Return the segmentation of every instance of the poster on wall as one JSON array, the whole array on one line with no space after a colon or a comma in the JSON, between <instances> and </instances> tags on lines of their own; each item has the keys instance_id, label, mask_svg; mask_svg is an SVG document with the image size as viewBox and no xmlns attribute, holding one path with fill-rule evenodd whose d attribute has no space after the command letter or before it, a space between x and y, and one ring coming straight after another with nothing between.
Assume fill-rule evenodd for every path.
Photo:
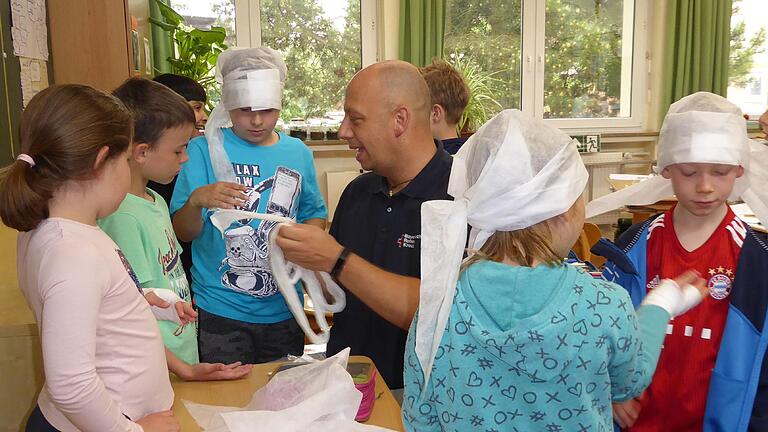
<instances>
[{"instance_id":1,"label":"poster on wall","mask_svg":"<svg viewBox=\"0 0 768 432\"><path fill-rule=\"evenodd\" d=\"M20 65L20 70L22 97L22 102L24 108L36 94L48 86L48 75L46 62L42 60L23 57L19 57Z\"/></svg>"},{"instance_id":2,"label":"poster on wall","mask_svg":"<svg viewBox=\"0 0 768 432\"><path fill-rule=\"evenodd\" d=\"M11 12L11 19L13 24L11 31L15 56L41 60L48 60L47 27L45 0L10 0Z\"/></svg>"}]
</instances>

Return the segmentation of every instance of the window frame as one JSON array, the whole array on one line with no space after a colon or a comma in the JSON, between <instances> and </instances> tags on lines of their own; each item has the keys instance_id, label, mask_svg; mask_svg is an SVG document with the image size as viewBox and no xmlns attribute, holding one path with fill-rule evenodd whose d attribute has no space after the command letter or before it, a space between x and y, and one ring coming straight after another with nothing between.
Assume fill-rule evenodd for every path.
<instances>
[{"instance_id":1,"label":"window frame","mask_svg":"<svg viewBox=\"0 0 768 432\"><path fill-rule=\"evenodd\" d=\"M630 91L630 116L618 118L579 118L545 119L544 121L560 129L571 132L593 132L603 130L614 132L625 131L640 131L646 128L647 95L650 90L647 85L649 70L647 46L647 0L624 0L625 4L624 18L627 18L628 12L627 2L632 1L632 20L631 25L632 49L629 53L631 65L622 67L622 92L627 86ZM525 0L526 4L532 1L537 2L536 17L536 37L541 40L537 45L537 66L539 72L536 78L539 83L536 87L537 91L534 115L538 118L543 118L544 100L544 81L545 73L543 61L544 57L545 25L545 1ZM625 20L624 27L626 32L628 25ZM629 51L625 49L624 55Z\"/></svg>"},{"instance_id":2,"label":"window frame","mask_svg":"<svg viewBox=\"0 0 768 432\"><path fill-rule=\"evenodd\" d=\"M650 64L648 50L648 0L624 0L632 3L633 11L630 30L632 36L631 65L622 70L622 89L630 89L630 116L619 118L578 118L544 119L548 124L570 133L594 132L634 132L647 130L647 122ZM522 38L520 63L521 83L521 111L543 120L544 109L545 55L546 2L539 0L522 0ZM625 18L630 9L625 8ZM625 20L625 30L629 26Z\"/></svg>"},{"instance_id":3,"label":"window frame","mask_svg":"<svg viewBox=\"0 0 768 432\"><path fill-rule=\"evenodd\" d=\"M262 45L261 37L260 0L235 0L235 22L237 47L258 47ZM361 21L360 25L361 33L361 67L364 68L376 62L378 57L377 22L377 11L376 0L361 0Z\"/></svg>"},{"instance_id":4,"label":"window frame","mask_svg":"<svg viewBox=\"0 0 768 432\"><path fill-rule=\"evenodd\" d=\"M549 124L570 133L631 132L645 131L647 127L650 73L648 22L649 6L648 0L623 0L633 4L631 67L623 70L622 87L628 86L631 90L631 116L621 118L585 118L543 119ZM522 32L521 67L521 110L537 118L543 118L545 69L544 65L546 2L541 0L522 0ZM235 0L235 19L237 47L261 46L260 7L260 0ZM380 56L377 24L377 17L379 13L376 0L361 0L361 34L362 68L366 67L378 61Z\"/></svg>"}]
</instances>

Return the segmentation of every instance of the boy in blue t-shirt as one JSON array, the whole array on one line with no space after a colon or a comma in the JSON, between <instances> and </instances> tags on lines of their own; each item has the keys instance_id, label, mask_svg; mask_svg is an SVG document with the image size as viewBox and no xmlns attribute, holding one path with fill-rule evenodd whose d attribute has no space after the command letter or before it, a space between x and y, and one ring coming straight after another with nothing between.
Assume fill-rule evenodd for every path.
<instances>
[{"instance_id":1,"label":"boy in blue t-shirt","mask_svg":"<svg viewBox=\"0 0 768 432\"><path fill-rule=\"evenodd\" d=\"M211 210L235 208L290 217L300 222L324 227L327 210L318 187L311 151L299 140L274 132L281 107L281 97L287 69L279 53L266 47L225 51L220 55L216 70L223 80L221 103L213 110L206 127L206 135L190 141L188 148L189 159L180 172L170 206L175 231L181 240L193 242L192 289L199 312L199 352L201 361L259 363L275 360L288 354L301 355L303 351L303 332L293 318L284 298L280 295L269 264L268 236L275 223L256 219L236 221L222 234L211 224Z\"/></svg>"}]
</instances>

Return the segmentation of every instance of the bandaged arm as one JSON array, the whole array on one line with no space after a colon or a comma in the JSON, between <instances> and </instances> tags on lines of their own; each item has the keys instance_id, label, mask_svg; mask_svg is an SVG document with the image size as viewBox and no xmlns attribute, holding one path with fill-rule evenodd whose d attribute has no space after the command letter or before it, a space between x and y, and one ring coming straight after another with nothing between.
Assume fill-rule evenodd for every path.
<instances>
[{"instance_id":1,"label":"bandaged arm","mask_svg":"<svg viewBox=\"0 0 768 432\"><path fill-rule=\"evenodd\" d=\"M171 289L147 288L143 288L142 290L145 296L149 293L153 293L170 305L164 308L154 305L150 305L150 309L157 320L166 320L181 324L181 320L175 307L175 303L184 301Z\"/></svg>"},{"instance_id":2,"label":"bandaged arm","mask_svg":"<svg viewBox=\"0 0 768 432\"><path fill-rule=\"evenodd\" d=\"M623 329L622 333L615 334L613 339L614 361L608 366L612 387L612 400L617 401L624 401L639 395L650 383L657 365L668 322L671 317L679 316L700 302L701 297L697 289L690 285L681 290L673 280L665 279L657 287L650 291L636 313L636 323L631 322L634 318L631 313L627 314L628 321L619 324ZM626 291L620 290L628 309L632 304ZM632 341L630 347L625 346L628 341Z\"/></svg>"}]
</instances>

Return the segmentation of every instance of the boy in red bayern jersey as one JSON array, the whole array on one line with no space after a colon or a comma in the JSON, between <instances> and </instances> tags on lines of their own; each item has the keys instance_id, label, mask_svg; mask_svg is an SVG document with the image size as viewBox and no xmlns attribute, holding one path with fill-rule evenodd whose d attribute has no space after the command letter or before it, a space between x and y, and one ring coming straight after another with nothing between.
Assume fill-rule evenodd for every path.
<instances>
[{"instance_id":1,"label":"boy in red bayern jersey","mask_svg":"<svg viewBox=\"0 0 768 432\"><path fill-rule=\"evenodd\" d=\"M675 194L679 202L666 213L632 227L620 237L615 245L604 240L594 250L609 259L603 276L626 287L636 305L662 279L672 277L689 268L697 271L708 281L709 295L701 304L670 322L656 372L651 384L641 397L614 405L614 419L620 428L634 432L669 431L768 431L768 359L765 355L768 333L766 314L768 307L768 248L765 235L754 231L736 216L728 204L728 200L743 199L764 225L768 220L768 193L765 186L768 169L768 148L748 139L740 109L718 95L700 92L682 99L671 106L661 131L658 146L658 176L591 202L587 207L587 218L629 204L650 204Z\"/></svg>"}]
</instances>

